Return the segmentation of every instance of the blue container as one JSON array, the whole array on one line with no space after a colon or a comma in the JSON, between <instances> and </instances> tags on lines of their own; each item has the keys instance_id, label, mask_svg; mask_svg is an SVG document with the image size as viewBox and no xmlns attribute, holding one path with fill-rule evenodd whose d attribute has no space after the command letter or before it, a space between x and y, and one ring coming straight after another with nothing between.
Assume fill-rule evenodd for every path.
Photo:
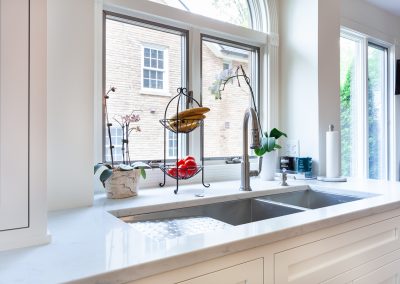
<instances>
[{"instance_id":1,"label":"blue container","mask_svg":"<svg viewBox=\"0 0 400 284\"><path fill-rule=\"evenodd\" d=\"M295 168L296 172L301 173L312 173L312 158L310 157L296 157L296 163Z\"/></svg>"}]
</instances>

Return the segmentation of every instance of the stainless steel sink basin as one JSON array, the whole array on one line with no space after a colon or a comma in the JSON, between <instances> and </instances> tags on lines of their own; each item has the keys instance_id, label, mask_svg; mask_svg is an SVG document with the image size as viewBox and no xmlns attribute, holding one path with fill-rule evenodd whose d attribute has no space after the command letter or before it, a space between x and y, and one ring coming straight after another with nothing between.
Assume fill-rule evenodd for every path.
<instances>
[{"instance_id":1,"label":"stainless steel sink basin","mask_svg":"<svg viewBox=\"0 0 400 284\"><path fill-rule=\"evenodd\" d=\"M130 216L119 218L124 221L131 224L134 228L151 237L158 239L173 238L181 236L207 232L225 228L230 225L235 226L248 223L272 218L304 211L303 209L295 208L294 207L271 203L266 200L256 198L252 198L204 205L149 213Z\"/></svg>"},{"instance_id":2,"label":"stainless steel sink basin","mask_svg":"<svg viewBox=\"0 0 400 284\"><path fill-rule=\"evenodd\" d=\"M300 191L293 192L289 192L277 194L261 197L261 199L280 203L289 204L303 208L314 209L350 202L358 200L365 198L364 197L349 195L338 194L330 193L322 191L308 189Z\"/></svg>"},{"instance_id":3,"label":"stainless steel sink basin","mask_svg":"<svg viewBox=\"0 0 400 284\"><path fill-rule=\"evenodd\" d=\"M219 230L229 227L282 216L300 212L307 210L325 207L358 200L371 196L366 193L355 196L349 193L345 194L333 193L310 189L305 190L276 194L259 197L203 205L148 213L122 217L119 218L129 224L137 230L150 237L155 239L162 240Z\"/></svg>"}]
</instances>

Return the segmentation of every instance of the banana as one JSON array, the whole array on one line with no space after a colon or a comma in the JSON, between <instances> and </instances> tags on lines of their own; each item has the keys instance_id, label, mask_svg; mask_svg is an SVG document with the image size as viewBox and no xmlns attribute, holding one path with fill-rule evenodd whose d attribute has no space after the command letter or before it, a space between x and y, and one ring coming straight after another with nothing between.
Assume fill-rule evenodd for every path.
<instances>
[{"instance_id":1,"label":"banana","mask_svg":"<svg viewBox=\"0 0 400 284\"><path fill-rule=\"evenodd\" d=\"M182 125L183 125L205 119L206 117L207 116L200 114L202 115L198 115L182 118L183 119L174 120L170 120L169 123L172 127L172 125L174 126L178 124L178 122Z\"/></svg>"},{"instance_id":2,"label":"banana","mask_svg":"<svg viewBox=\"0 0 400 284\"><path fill-rule=\"evenodd\" d=\"M191 123L179 124L179 127L177 128L175 124L170 124L171 128L176 131L178 130L178 132L184 132L182 133L188 132L192 130L197 127L197 122L193 122Z\"/></svg>"},{"instance_id":3,"label":"banana","mask_svg":"<svg viewBox=\"0 0 400 284\"><path fill-rule=\"evenodd\" d=\"M176 114L171 117L170 119L180 119L188 117L196 116L197 115L201 115L210 111L210 109L206 107L196 107L198 108L193 108L182 111L178 113L178 117Z\"/></svg>"}]
</instances>

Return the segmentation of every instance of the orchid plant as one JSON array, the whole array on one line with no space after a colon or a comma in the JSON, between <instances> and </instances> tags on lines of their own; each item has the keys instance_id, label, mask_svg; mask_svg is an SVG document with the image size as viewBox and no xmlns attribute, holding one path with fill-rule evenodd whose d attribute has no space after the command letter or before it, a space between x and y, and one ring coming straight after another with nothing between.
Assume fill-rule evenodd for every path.
<instances>
[{"instance_id":1,"label":"orchid plant","mask_svg":"<svg viewBox=\"0 0 400 284\"><path fill-rule=\"evenodd\" d=\"M116 166L114 164L114 146L112 142L111 131L112 123L110 123L109 118L107 106L107 101L111 92L116 92L116 87L111 87L104 96L104 102L106 118L106 123L108 135L109 143L109 148L111 159L111 164L101 163L95 165L94 170L94 174L98 173L100 181L104 184L106 180L112 176L113 172L116 168L124 171L128 171L136 169L140 169L140 173L143 178L146 178L145 168L151 168L148 164L141 162L137 162L131 163L131 160L129 150L129 137L133 131L137 132L141 132L141 129L139 125L133 126L131 125L140 121L140 117L138 114L134 114L135 110L129 114L125 115L121 115L118 117L112 117L120 126L122 130L122 145L121 149L123 158L122 163Z\"/></svg>"},{"instance_id":2,"label":"orchid plant","mask_svg":"<svg viewBox=\"0 0 400 284\"><path fill-rule=\"evenodd\" d=\"M239 87L241 87L240 78L243 78L246 84L250 91L253 107L257 114L257 118L258 122L261 132L262 136L261 141L261 146L255 149L254 153L258 156L263 156L267 152L271 152L282 147L275 142L282 136L287 137L286 133L281 131L274 127L270 132L263 132L261 124L253 90L251 84L251 80L247 75L242 65L238 65L240 66L230 68L222 71L216 78L212 85L209 89L216 99L222 100L222 93L225 89L226 84L231 83L232 85L235 79Z\"/></svg>"}]
</instances>

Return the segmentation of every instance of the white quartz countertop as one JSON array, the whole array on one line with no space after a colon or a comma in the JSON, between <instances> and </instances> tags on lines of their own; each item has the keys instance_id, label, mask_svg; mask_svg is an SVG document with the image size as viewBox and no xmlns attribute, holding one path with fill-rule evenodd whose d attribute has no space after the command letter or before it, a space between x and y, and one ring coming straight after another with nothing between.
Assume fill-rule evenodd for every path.
<instances>
[{"instance_id":1,"label":"white quartz countertop","mask_svg":"<svg viewBox=\"0 0 400 284\"><path fill-rule=\"evenodd\" d=\"M173 194L173 188L145 189L140 191L137 197L121 200L107 200L104 194L96 195L93 207L53 212L49 214L49 230L52 236L52 242L47 245L8 251L0 253L0 283L56 283L72 281L91 283L122 283L218 257L285 239L378 213L395 209L400 207L400 183L377 181L352 181L344 183L334 183L290 181L291 187L281 187L278 182L263 182L256 179L251 179L253 192L239 192L239 181L213 183L202 199L194 195L202 191L202 185L182 186L178 195ZM232 227L223 230L159 241L145 236L108 212L118 216L124 216L232 200L305 189L310 186L319 188L331 192L350 191L358 195L365 193L378 195L353 202L317 209Z\"/></svg>"}]
</instances>

